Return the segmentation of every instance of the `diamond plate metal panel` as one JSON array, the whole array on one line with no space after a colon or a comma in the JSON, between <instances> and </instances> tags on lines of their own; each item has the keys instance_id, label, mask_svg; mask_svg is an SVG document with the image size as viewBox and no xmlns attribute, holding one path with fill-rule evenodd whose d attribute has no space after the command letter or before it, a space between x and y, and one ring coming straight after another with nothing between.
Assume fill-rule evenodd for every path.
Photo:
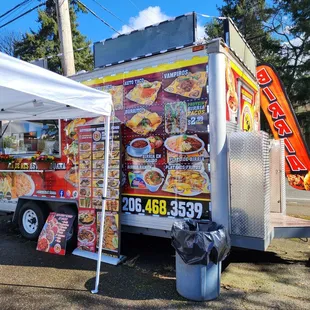
<instances>
[{"instance_id":1,"label":"diamond plate metal panel","mask_svg":"<svg viewBox=\"0 0 310 310\"><path fill-rule=\"evenodd\" d=\"M238 129L238 125L235 123L230 122L226 122L226 126L227 134L229 134L233 132L236 132Z\"/></svg>"},{"instance_id":2,"label":"diamond plate metal panel","mask_svg":"<svg viewBox=\"0 0 310 310\"><path fill-rule=\"evenodd\" d=\"M267 238L270 228L270 185L269 162L269 144L268 135L263 132L256 133L238 132L230 133L229 140L230 176L231 208L231 234L264 239Z\"/></svg>"}]
</instances>

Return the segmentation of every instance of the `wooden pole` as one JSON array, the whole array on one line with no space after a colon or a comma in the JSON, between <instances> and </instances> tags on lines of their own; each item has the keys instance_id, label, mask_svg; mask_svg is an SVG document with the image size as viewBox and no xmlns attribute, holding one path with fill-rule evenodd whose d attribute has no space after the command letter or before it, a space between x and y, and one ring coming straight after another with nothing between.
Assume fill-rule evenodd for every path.
<instances>
[{"instance_id":1,"label":"wooden pole","mask_svg":"<svg viewBox=\"0 0 310 310\"><path fill-rule=\"evenodd\" d=\"M70 17L69 7L68 0L56 0L57 19L58 23L59 35L61 44L62 60L62 64L63 74L66 76L71 76L75 74L74 54L73 50L72 37Z\"/></svg>"}]
</instances>

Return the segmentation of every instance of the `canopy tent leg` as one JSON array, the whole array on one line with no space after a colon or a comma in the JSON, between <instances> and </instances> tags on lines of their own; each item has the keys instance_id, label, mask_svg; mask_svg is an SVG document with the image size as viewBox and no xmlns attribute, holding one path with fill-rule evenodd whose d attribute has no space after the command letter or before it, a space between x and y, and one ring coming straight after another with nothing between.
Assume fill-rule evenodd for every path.
<instances>
[{"instance_id":1,"label":"canopy tent leg","mask_svg":"<svg viewBox=\"0 0 310 310\"><path fill-rule=\"evenodd\" d=\"M109 159L109 149L110 125L110 121L111 117L109 116L105 116L105 134L104 165L103 171L104 175L103 193L102 202L102 209L100 223L100 228L99 245L98 249L97 268L96 273L95 288L91 292L94 294L98 293L99 282L100 276L101 263L102 251L102 246L104 234L105 211L107 194L108 173Z\"/></svg>"}]
</instances>

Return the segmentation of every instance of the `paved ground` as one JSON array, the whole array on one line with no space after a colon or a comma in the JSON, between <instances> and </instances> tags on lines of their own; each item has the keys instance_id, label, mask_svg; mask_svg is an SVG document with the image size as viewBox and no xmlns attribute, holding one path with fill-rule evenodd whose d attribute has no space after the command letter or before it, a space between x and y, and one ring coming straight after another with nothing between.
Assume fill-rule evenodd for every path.
<instances>
[{"instance_id":1,"label":"paved ground","mask_svg":"<svg viewBox=\"0 0 310 310\"><path fill-rule=\"evenodd\" d=\"M233 251L228 265L222 274L221 295L217 300L206 303L199 303L187 301L176 293L175 286L174 252L171 247L169 240L142 236L124 235L122 242L122 253L129 257L125 264L115 267L103 264L100 286L100 294L92 295L89 291L94 286L95 262L82 258L70 255L61 257L35 251L36 243L25 240L16 232L8 222L8 217L1 216L0 221L0 309L7 309L206 309L278 309L309 309L310 299L310 242L305 240L277 240L273 242L268 252L263 253L252 251Z\"/></svg>"},{"instance_id":2,"label":"paved ground","mask_svg":"<svg viewBox=\"0 0 310 310\"><path fill-rule=\"evenodd\" d=\"M309 206L310 206L310 191L308 191L298 190L288 185L288 183L286 183L286 194L287 202L289 203L293 202L294 203L300 204L305 204Z\"/></svg>"},{"instance_id":3,"label":"paved ground","mask_svg":"<svg viewBox=\"0 0 310 310\"><path fill-rule=\"evenodd\" d=\"M287 209L287 214L310 216L310 191L303 191L295 189L287 184L286 182L286 187Z\"/></svg>"}]
</instances>

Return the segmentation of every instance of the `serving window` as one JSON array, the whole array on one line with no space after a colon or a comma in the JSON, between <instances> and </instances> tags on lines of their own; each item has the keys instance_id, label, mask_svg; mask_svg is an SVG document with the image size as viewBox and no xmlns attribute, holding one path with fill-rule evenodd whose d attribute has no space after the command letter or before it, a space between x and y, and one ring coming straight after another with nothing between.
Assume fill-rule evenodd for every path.
<instances>
[{"instance_id":1,"label":"serving window","mask_svg":"<svg viewBox=\"0 0 310 310\"><path fill-rule=\"evenodd\" d=\"M60 152L59 144L60 138L60 130L59 132L60 125L59 120L44 120L26 121L2 121L1 128L1 135L0 146L2 153L13 155L21 155L34 154L38 152L48 155L59 156Z\"/></svg>"}]
</instances>

